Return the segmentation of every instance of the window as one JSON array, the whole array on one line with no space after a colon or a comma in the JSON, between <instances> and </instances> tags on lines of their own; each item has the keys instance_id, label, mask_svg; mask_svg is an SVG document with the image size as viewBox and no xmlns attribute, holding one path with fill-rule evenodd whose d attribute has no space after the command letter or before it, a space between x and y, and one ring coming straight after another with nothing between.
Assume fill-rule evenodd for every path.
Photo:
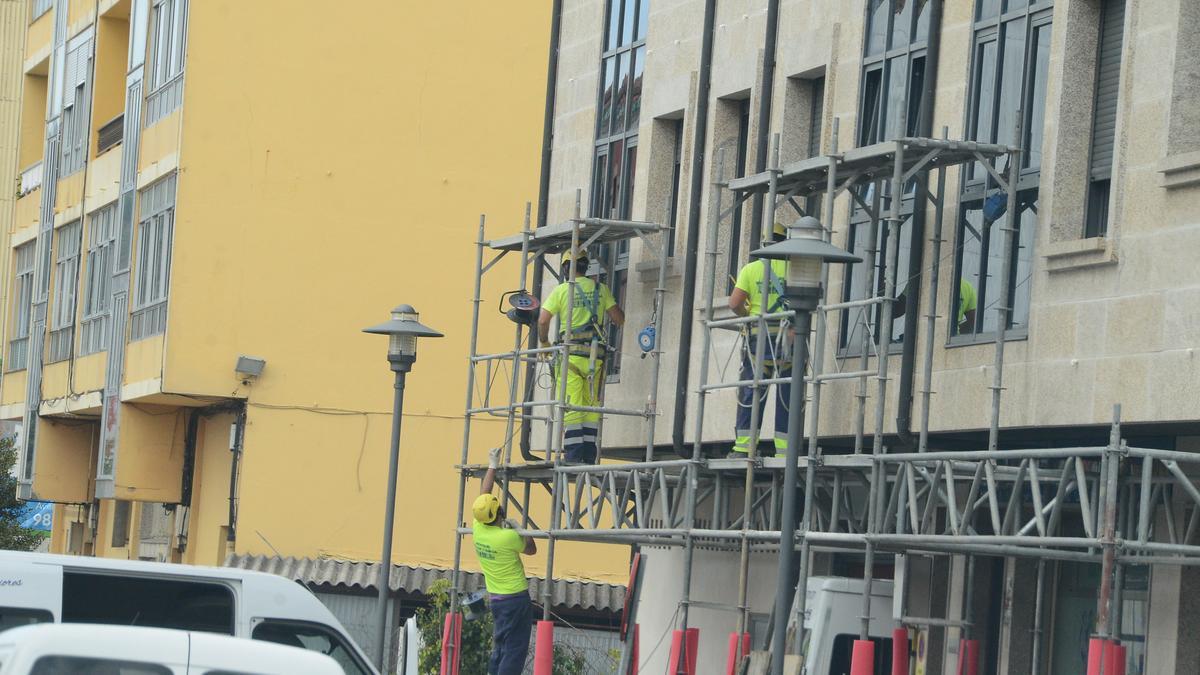
<instances>
[{"instance_id":1,"label":"window","mask_svg":"<svg viewBox=\"0 0 1200 675\"><path fill-rule=\"evenodd\" d=\"M22 626L53 622L53 616L48 610L40 609L5 607L0 607L0 631Z\"/></svg>"},{"instance_id":2,"label":"window","mask_svg":"<svg viewBox=\"0 0 1200 675\"><path fill-rule=\"evenodd\" d=\"M145 188L140 195L140 208L141 218L137 235L137 259L134 280L133 305L134 309L130 323L130 340L136 340L162 333L166 325L166 312L176 184L176 175L173 174Z\"/></svg>"},{"instance_id":3,"label":"window","mask_svg":"<svg viewBox=\"0 0 1200 675\"><path fill-rule=\"evenodd\" d=\"M645 42L650 0L608 0L604 50L601 60L601 80L597 106L597 119L592 188L589 211L593 216L620 219L630 219L635 175L641 99L646 50ZM605 247L595 256L610 273L608 284L619 304L623 304L628 265L628 240ZM620 331L613 327L609 345L619 351L621 339ZM610 373L619 373L620 359L613 358L608 360Z\"/></svg>"},{"instance_id":4,"label":"window","mask_svg":"<svg viewBox=\"0 0 1200 675\"><path fill-rule=\"evenodd\" d=\"M57 253L55 268L53 315L52 314L48 359L51 363L64 360L70 357L73 344L80 258L80 243L82 231L82 221L75 221L58 228L55 234L57 240L55 248Z\"/></svg>"},{"instance_id":5,"label":"window","mask_svg":"<svg viewBox=\"0 0 1200 675\"><path fill-rule=\"evenodd\" d=\"M101 209L90 217L89 242L86 266L86 281L83 298L83 319L81 325L80 354L85 355L104 350L107 346L106 339L109 318L110 286L115 248L117 204L113 203Z\"/></svg>"},{"instance_id":6,"label":"window","mask_svg":"<svg viewBox=\"0 0 1200 675\"><path fill-rule=\"evenodd\" d=\"M73 40L66 54L65 61L65 86L66 96L62 116L61 164L60 176L68 176L80 170L86 162L88 148L91 89L90 77L92 48L92 40L90 32Z\"/></svg>"},{"instance_id":7,"label":"window","mask_svg":"<svg viewBox=\"0 0 1200 675\"><path fill-rule=\"evenodd\" d=\"M860 98L860 112L857 139L859 146L867 146L893 139L918 135L922 117L931 113L933 101L924 81L927 69L931 3L900 0L868 0L866 18L868 30L865 42ZM859 200L877 210L881 219L873 225L870 211L856 200L851 211L850 242L855 253L863 258L864 264L846 266L843 300L860 300L883 294L885 285L884 269L890 226L882 217L890 207L891 190L888 181L856 188ZM869 331L874 331L870 343L878 346L882 331L877 328L882 313L879 304L843 311L841 318L840 347L851 353L861 352ZM900 207L903 221L898 229L898 268L887 272L896 282L896 296L903 294L907 285L907 274L897 274L908 267L914 184L907 187ZM890 343L902 342L903 317L895 317L890 332Z\"/></svg>"},{"instance_id":8,"label":"window","mask_svg":"<svg viewBox=\"0 0 1200 675\"><path fill-rule=\"evenodd\" d=\"M1100 36L1096 61L1096 80L1091 137L1089 169L1089 182L1084 237L1102 237L1107 234L1109 215L1109 203L1116 125L1124 31L1125 0L1101 0Z\"/></svg>"},{"instance_id":9,"label":"window","mask_svg":"<svg viewBox=\"0 0 1200 675\"><path fill-rule=\"evenodd\" d=\"M1023 329L1028 321L1032 267L1032 248L1037 217L1047 77L1051 37L1052 1L1002 0L977 0L967 124L969 139L987 143L1020 144L1023 150L1018 174L1016 214L1008 213L1004 194L984 166L978 162L964 166L956 245L956 278L952 288L951 335L974 335L971 341L997 329L996 309L1003 280L998 277L1006 254L1011 258L1008 305L1012 309L1006 329ZM1003 252L1004 229L1015 219L1017 228L1014 251ZM1018 110L1021 114L1022 139L1014 138ZM1006 159L994 168L1002 175L1009 175ZM973 295L975 312L962 312Z\"/></svg>"},{"instance_id":10,"label":"window","mask_svg":"<svg viewBox=\"0 0 1200 675\"><path fill-rule=\"evenodd\" d=\"M306 649L328 655L333 659L350 675L367 675L371 672L365 664L361 663L358 656L343 638L324 626L306 622L267 619L253 628L252 639Z\"/></svg>"},{"instance_id":11,"label":"window","mask_svg":"<svg viewBox=\"0 0 1200 675\"><path fill-rule=\"evenodd\" d=\"M735 151L736 151L733 177L741 177L746 175L749 148L750 106L750 98L728 102L735 107L737 118L737 135ZM741 266L741 245L743 212L747 205L744 201L740 207L733 210L729 239L730 243L727 264L727 284L726 293L732 293L735 281ZM752 246L758 242L751 242Z\"/></svg>"},{"instance_id":12,"label":"window","mask_svg":"<svg viewBox=\"0 0 1200 675\"><path fill-rule=\"evenodd\" d=\"M182 99L182 79L186 42L186 22L187 0L154 0L149 33L150 37L150 55L146 72L146 86L149 93L146 98L146 127L151 125L178 107Z\"/></svg>"},{"instance_id":13,"label":"window","mask_svg":"<svg viewBox=\"0 0 1200 675\"><path fill-rule=\"evenodd\" d=\"M114 502L112 522L111 545L114 548L122 548L128 546L131 522L131 502L124 500L118 500Z\"/></svg>"},{"instance_id":14,"label":"window","mask_svg":"<svg viewBox=\"0 0 1200 675\"><path fill-rule=\"evenodd\" d=\"M35 663L29 675L172 675L172 670L162 665L151 663L89 657L51 655L40 657Z\"/></svg>"},{"instance_id":15,"label":"window","mask_svg":"<svg viewBox=\"0 0 1200 675\"><path fill-rule=\"evenodd\" d=\"M187 581L150 577L124 576L63 570L63 623L83 623L148 626L234 635L234 595L230 588L220 583Z\"/></svg>"},{"instance_id":16,"label":"window","mask_svg":"<svg viewBox=\"0 0 1200 675\"><path fill-rule=\"evenodd\" d=\"M669 194L668 223L671 228L667 235L667 256L674 256L677 232L680 225L679 219L681 191L682 161L682 151L685 140L684 133L684 120L680 118L672 122L672 131L674 143L670 196Z\"/></svg>"},{"instance_id":17,"label":"window","mask_svg":"<svg viewBox=\"0 0 1200 675\"><path fill-rule=\"evenodd\" d=\"M26 369L28 362L28 348L31 325L31 315L34 279L34 265L36 253L36 241L31 241L17 247L14 252L14 271L12 327L9 348L8 371Z\"/></svg>"},{"instance_id":18,"label":"window","mask_svg":"<svg viewBox=\"0 0 1200 675\"><path fill-rule=\"evenodd\" d=\"M54 0L31 0L30 24L51 10Z\"/></svg>"}]
</instances>

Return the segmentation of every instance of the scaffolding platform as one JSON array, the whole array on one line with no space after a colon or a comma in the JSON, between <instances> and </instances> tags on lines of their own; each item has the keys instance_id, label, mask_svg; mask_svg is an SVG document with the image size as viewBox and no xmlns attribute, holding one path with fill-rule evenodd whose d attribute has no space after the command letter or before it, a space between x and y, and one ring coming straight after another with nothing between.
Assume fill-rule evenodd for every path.
<instances>
[{"instance_id":1,"label":"scaffolding platform","mask_svg":"<svg viewBox=\"0 0 1200 675\"><path fill-rule=\"evenodd\" d=\"M963 555L972 570L974 555L1037 560L1039 588L1044 581L1046 560L1067 560L1102 565L1102 605L1115 582L1119 594L1121 566L1135 564L1200 565L1200 454L1128 447L1121 436L1118 406L1106 446L1065 448L1003 449L999 439L1005 337L1011 310L1004 301L989 310L997 312L986 447L940 450L928 446L937 309L927 307L919 335L924 387L920 392L920 439L902 452L890 446L885 426L889 358L879 358L867 338L845 372L824 372L828 325L841 323L833 314L857 309L866 336L892 325L904 201L919 190L932 206L929 267L929 297L938 298L947 170L977 164L986 171L988 187L1006 195L1008 208L995 221L1003 247L999 297L1009 297L1016 229L1007 225L1017 212L1020 148L940 138L901 138L839 153L837 119L833 121L831 153L780 166L777 136L768 171L725 180L720 152L708 225L698 384L690 457L679 458L654 447L660 345L652 349L654 376L642 417L647 429L645 449L622 448L595 466L562 462L562 416L573 408L565 401L533 400L520 385L523 360L549 352L566 354L565 347L523 349L525 335L518 324L512 351L489 357L477 354L480 276L494 265L483 263L484 249L522 253L520 288L526 288L526 269L538 255L639 237L660 255L654 301L655 326L660 337L666 269L665 252L647 236L666 229L652 223L581 218L559 224L521 234L488 241L480 233L468 391L456 527L455 570L460 566L462 538L471 535L463 510L467 480L483 475L488 467L468 463L472 415L486 413L507 416L506 450L497 473L504 503L517 517L521 535L548 540L547 575L553 577L555 541L566 540L681 547L685 551L678 628L687 629L692 590L693 556L697 546L740 553L737 635L749 627L749 552L799 550L799 569L785 589L782 554L779 594L805 589L813 551L840 551L863 555L864 602L869 604L875 554ZM862 283L871 297L842 302L822 301L813 315L811 371L798 373L808 394L798 404L811 419L804 442L791 449L795 461L760 454L760 409L753 409L747 458L709 458L716 442L705 438L703 421L708 394L722 390L786 385L789 379L766 377L764 338L752 349L753 375L747 380L709 382L709 365L715 331L764 326L783 317L761 311L757 316L718 319L713 312L722 221L753 195L765 195L762 229L769 234L778 209L788 204L803 213L795 198L822 194L824 240L832 238L836 198L846 194L867 214L869 248L885 242L881 260L857 267L882 275L882 283ZM822 390L837 380L857 384L853 442L819 437ZM473 405L474 369L481 363L512 359L508 403ZM546 426L545 457L512 457L515 423ZM790 616L775 616L776 627L805 614L806 593L795 592ZM804 504L796 530L789 529L784 504ZM967 582L962 607L971 608L974 584ZM868 425L868 400L874 398L874 421ZM723 207L726 190L734 193L733 206ZM828 264L821 285L828 289Z\"/></svg>"}]
</instances>

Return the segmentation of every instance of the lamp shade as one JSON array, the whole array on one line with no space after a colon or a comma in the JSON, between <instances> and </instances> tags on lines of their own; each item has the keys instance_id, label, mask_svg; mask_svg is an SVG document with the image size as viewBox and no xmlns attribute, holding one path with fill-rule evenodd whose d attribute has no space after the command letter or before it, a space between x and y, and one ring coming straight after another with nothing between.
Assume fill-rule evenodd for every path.
<instances>
[{"instance_id":1,"label":"lamp shade","mask_svg":"<svg viewBox=\"0 0 1200 675\"><path fill-rule=\"evenodd\" d=\"M443 337L443 334L419 322L419 314L411 305L403 304L393 308L389 321L363 329L366 333L386 335L390 336L389 354L415 355L416 347L416 339L420 337Z\"/></svg>"}]
</instances>

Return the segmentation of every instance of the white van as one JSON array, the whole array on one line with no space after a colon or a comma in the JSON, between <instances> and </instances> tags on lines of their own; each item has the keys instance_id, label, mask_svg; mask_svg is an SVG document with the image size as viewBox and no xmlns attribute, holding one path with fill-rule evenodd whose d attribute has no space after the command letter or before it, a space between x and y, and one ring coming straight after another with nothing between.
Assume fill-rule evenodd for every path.
<instances>
[{"instance_id":1,"label":"white van","mask_svg":"<svg viewBox=\"0 0 1200 675\"><path fill-rule=\"evenodd\" d=\"M350 675L376 675L376 670L330 611L313 594L299 584L272 574L225 568L4 551L0 553L0 629L45 622L107 624L156 627L232 635L318 651L333 658Z\"/></svg>"},{"instance_id":2,"label":"white van","mask_svg":"<svg viewBox=\"0 0 1200 675\"><path fill-rule=\"evenodd\" d=\"M850 659L853 643L858 638L861 627L863 580L837 577L813 577L808 580L805 622L808 643L803 646L805 668L804 675L844 675L850 672ZM872 582L869 636L875 644L875 674L886 675L891 674L892 644L892 630L901 626L892 618L893 582L889 580L876 580Z\"/></svg>"},{"instance_id":3,"label":"white van","mask_svg":"<svg viewBox=\"0 0 1200 675\"><path fill-rule=\"evenodd\" d=\"M233 673L263 675L343 675L343 669L330 657L307 650L213 634L154 628L77 624L42 624L16 628L0 633L0 675L229 675Z\"/></svg>"}]
</instances>

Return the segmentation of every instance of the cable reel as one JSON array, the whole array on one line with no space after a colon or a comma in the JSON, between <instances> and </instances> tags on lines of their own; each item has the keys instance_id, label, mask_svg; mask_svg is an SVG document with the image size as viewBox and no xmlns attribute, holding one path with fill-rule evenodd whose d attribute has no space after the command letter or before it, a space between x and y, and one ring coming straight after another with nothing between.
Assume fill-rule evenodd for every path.
<instances>
[{"instance_id":1,"label":"cable reel","mask_svg":"<svg viewBox=\"0 0 1200 675\"><path fill-rule=\"evenodd\" d=\"M536 323L540 302L538 298L523 289L502 293L500 301L499 312L503 314L510 320L520 325L531 326ZM505 309L506 304L509 308Z\"/></svg>"}]
</instances>

